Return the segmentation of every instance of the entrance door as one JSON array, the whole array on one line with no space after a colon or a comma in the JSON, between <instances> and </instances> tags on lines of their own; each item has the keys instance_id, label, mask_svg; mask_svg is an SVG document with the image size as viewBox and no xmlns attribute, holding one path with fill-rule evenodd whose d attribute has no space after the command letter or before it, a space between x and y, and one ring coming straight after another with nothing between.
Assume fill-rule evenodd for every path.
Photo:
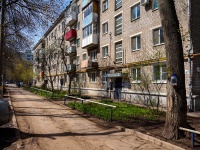
<instances>
[{"instance_id":1,"label":"entrance door","mask_svg":"<svg viewBox=\"0 0 200 150\"><path fill-rule=\"evenodd\" d=\"M115 81L115 88L114 95L114 99L121 99L121 95L122 85L122 78L120 77L121 78L116 78Z\"/></svg>"}]
</instances>

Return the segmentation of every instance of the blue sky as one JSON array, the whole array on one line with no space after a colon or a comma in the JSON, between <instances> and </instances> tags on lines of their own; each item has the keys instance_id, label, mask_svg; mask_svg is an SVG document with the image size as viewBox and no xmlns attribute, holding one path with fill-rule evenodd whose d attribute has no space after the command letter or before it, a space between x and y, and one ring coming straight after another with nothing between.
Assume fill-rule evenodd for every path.
<instances>
[{"instance_id":1,"label":"blue sky","mask_svg":"<svg viewBox=\"0 0 200 150\"><path fill-rule=\"evenodd\" d=\"M34 47L36 43L37 45L37 42L41 39L44 34L45 34L46 30L42 29L38 29L37 33L33 34L32 37L34 42L33 47ZM62 4L63 8L61 8L61 12L60 13L64 10L71 0L63 0L63 6ZM48 26L50 27L51 26L50 22Z\"/></svg>"}]
</instances>

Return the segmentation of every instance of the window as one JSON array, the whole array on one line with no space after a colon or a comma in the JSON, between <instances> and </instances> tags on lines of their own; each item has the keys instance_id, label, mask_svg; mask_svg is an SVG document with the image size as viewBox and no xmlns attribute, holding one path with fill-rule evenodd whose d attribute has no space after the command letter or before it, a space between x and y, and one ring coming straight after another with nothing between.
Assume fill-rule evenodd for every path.
<instances>
[{"instance_id":1,"label":"window","mask_svg":"<svg viewBox=\"0 0 200 150\"><path fill-rule=\"evenodd\" d=\"M86 82L86 73L83 73L82 76L82 82Z\"/></svg>"},{"instance_id":2,"label":"window","mask_svg":"<svg viewBox=\"0 0 200 150\"><path fill-rule=\"evenodd\" d=\"M76 44L77 40L74 40L70 42L70 46L76 46Z\"/></svg>"},{"instance_id":3,"label":"window","mask_svg":"<svg viewBox=\"0 0 200 150\"><path fill-rule=\"evenodd\" d=\"M97 24L93 24L93 34L97 34L98 33L98 29L97 31L98 28L98 25Z\"/></svg>"},{"instance_id":4,"label":"window","mask_svg":"<svg viewBox=\"0 0 200 150\"><path fill-rule=\"evenodd\" d=\"M108 51L108 46L106 46L102 48L102 57L105 58L107 57Z\"/></svg>"},{"instance_id":5,"label":"window","mask_svg":"<svg viewBox=\"0 0 200 150\"><path fill-rule=\"evenodd\" d=\"M96 81L96 73L90 73L90 82L95 83Z\"/></svg>"},{"instance_id":6,"label":"window","mask_svg":"<svg viewBox=\"0 0 200 150\"><path fill-rule=\"evenodd\" d=\"M61 72L65 72L66 71L65 66L62 62L61 64Z\"/></svg>"},{"instance_id":7,"label":"window","mask_svg":"<svg viewBox=\"0 0 200 150\"><path fill-rule=\"evenodd\" d=\"M77 65L80 64L80 56L77 56L76 59L76 63Z\"/></svg>"},{"instance_id":8,"label":"window","mask_svg":"<svg viewBox=\"0 0 200 150\"><path fill-rule=\"evenodd\" d=\"M132 68L131 71L131 76L132 80L136 81L140 81L141 79L141 69L139 68Z\"/></svg>"},{"instance_id":9,"label":"window","mask_svg":"<svg viewBox=\"0 0 200 150\"><path fill-rule=\"evenodd\" d=\"M102 71L102 82L107 82L108 81L107 77L104 76L109 73L107 72L109 71Z\"/></svg>"},{"instance_id":10,"label":"window","mask_svg":"<svg viewBox=\"0 0 200 150\"><path fill-rule=\"evenodd\" d=\"M158 0L153 0L152 2L154 3L152 4L153 10L159 9L158 8Z\"/></svg>"},{"instance_id":11,"label":"window","mask_svg":"<svg viewBox=\"0 0 200 150\"><path fill-rule=\"evenodd\" d=\"M76 74L76 82L79 82L79 74Z\"/></svg>"},{"instance_id":12,"label":"window","mask_svg":"<svg viewBox=\"0 0 200 150\"><path fill-rule=\"evenodd\" d=\"M53 39L53 31L51 34L51 39Z\"/></svg>"},{"instance_id":13,"label":"window","mask_svg":"<svg viewBox=\"0 0 200 150\"><path fill-rule=\"evenodd\" d=\"M77 8L77 13L80 13L80 5L78 5Z\"/></svg>"},{"instance_id":14,"label":"window","mask_svg":"<svg viewBox=\"0 0 200 150\"><path fill-rule=\"evenodd\" d=\"M140 36L141 35L138 35L131 38L131 49L134 50L139 50L141 46L141 45L140 41L141 43Z\"/></svg>"},{"instance_id":15,"label":"window","mask_svg":"<svg viewBox=\"0 0 200 150\"><path fill-rule=\"evenodd\" d=\"M77 30L81 29L80 28L80 20L77 24Z\"/></svg>"},{"instance_id":16,"label":"window","mask_svg":"<svg viewBox=\"0 0 200 150\"><path fill-rule=\"evenodd\" d=\"M85 53L81 56L83 56L82 60L86 60L86 53Z\"/></svg>"},{"instance_id":17,"label":"window","mask_svg":"<svg viewBox=\"0 0 200 150\"><path fill-rule=\"evenodd\" d=\"M120 62L122 62L122 42L119 42L115 44L115 58L116 56L115 60L117 63Z\"/></svg>"},{"instance_id":18,"label":"window","mask_svg":"<svg viewBox=\"0 0 200 150\"><path fill-rule=\"evenodd\" d=\"M117 9L121 7L122 7L122 0L115 0L115 9Z\"/></svg>"},{"instance_id":19,"label":"window","mask_svg":"<svg viewBox=\"0 0 200 150\"><path fill-rule=\"evenodd\" d=\"M90 54L90 59L92 60L96 60L97 58L97 51L95 50L96 51L91 51Z\"/></svg>"},{"instance_id":20,"label":"window","mask_svg":"<svg viewBox=\"0 0 200 150\"><path fill-rule=\"evenodd\" d=\"M91 33L92 35L92 24L90 24L90 25L85 27L83 30L83 38L88 37Z\"/></svg>"},{"instance_id":21,"label":"window","mask_svg":"<svg viewBox=\"0 0 200 150\"><path fill-rule=\"evenodd\" d=\"M92 13L92 3L90 3L89 6L86 7L83 11L83 17L82 18L84 19Z\"/></svg>"},{"instance_id":22,"label":"window","mask_svg":"<svg viewBox=\"0 0 200 150\"><path fill-rule=\"evenodd\" d=\"M63 21L62 24L62 32L64 32L65 28L65 21Z\"/></svg>"},{"instance_id":23,"label":"window","mask_svg":"<svg viewBox=\"0 0 200 150\"><path fill-rule=\"evenodd\" d=\"M60 24L58 27L58 31L60 31Z\"/></svg>"},{"instance_id":24,"label":"window","mask_svg":"<svg viewBox=\"0 0 200 150\"><path fill-rule=\"evenodd\" d=\"M108 22L107 22L103 24L102 27L103 34L109 33L108 32Z\"/></svg>"},{"instance_id":25,"label":"window","mask_svg":"<svg viewBox=\"0 0 200 150\"><path fill-rule=\"evenodd\" d=\"M140 16L140 3L136 5L131 8L131 20L134 20L139 18Z\"/></svg>"},{"instance_id":26,"label":"window","mask_svg":"<svg viewBox=\"0 0 200 150\"><path fill-rule=\"evenodd\" d=\"M102 6L102 10L105 11L108 9L108 0L104 0L106 1L103 1Z\"/></svg>"},{"instance_id":27,"label":"window","mask_svg":"<svg viewBox=\"0 0 200 150\"><path fill-rule=\"evenodd\" d=\"M77 47L80 47L80 39L81 38L77 39Z\"/></svg>"},{"instance_id":28,"label":"window","mask_svg":"<svg viewBox=\"0 0 200 150\"><path fill-rule=\"evenodd\" d=\"M167 78L166 65L157 65L153 66L154 77L153 75L154 78L152 79L157 80L166 80Z\"/></svg>"},{"instance_id":29,"label":"window","mask_svg":"<svg viewBox=\"0 0 200 150\"><path fill-rule=\"evenodd\" d=\"M115 17L115 35L123 34L122 33L122 14L121 14Z\"/></svg>"},{"instance_id":30,"label":"window","mask_svg":"<svg viewBox=\"0 0 200 150\"><path fill-rule=\"evenodd\" d=\"M159 45L164 43L163 31L161 27L160 28L154 29L153 32L153 45Z\"/></svg>"}]
</instances>

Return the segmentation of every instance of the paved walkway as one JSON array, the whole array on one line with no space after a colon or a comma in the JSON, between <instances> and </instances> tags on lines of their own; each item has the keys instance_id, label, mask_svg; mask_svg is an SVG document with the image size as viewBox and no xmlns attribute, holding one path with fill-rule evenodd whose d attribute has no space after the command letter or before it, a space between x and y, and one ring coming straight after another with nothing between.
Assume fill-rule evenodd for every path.
<instances>
[{"instance_id":1,"label":"paved walkway","mask_svg":"<svg viewBox=\"0 0 200 150\"><path fill-rule=\"evenodd\" d=\"M167 150L171 149L176 150L182 150L182 149L169 143L160 140L133 130L127 129L123 131L118 127L106 129L102 126L91 121L81 115L76 113L67 107L65 105L63 108L63 101L57 102L61 106L48 101L41 97L20 88L17 88L13 85L9 85L8 89L11 95L12 104L14 108L20 132L23 133L22 136L23 149L32 150L39 150L37 149L46 150L44 149L53 150L60 150L65 149L74 150L78 149L83 150L88 150L92 149L99 150L147 150L145 149L154 150L159 150L157 149Z\"/></svg>"}]
</instances>

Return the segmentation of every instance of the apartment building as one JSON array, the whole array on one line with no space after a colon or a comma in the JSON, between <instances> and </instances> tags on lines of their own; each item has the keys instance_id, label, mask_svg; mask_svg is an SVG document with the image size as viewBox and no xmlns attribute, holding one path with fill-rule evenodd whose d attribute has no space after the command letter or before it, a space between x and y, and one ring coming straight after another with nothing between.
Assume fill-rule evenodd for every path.
<instances>
[{"instance_id":1,"label":"apartment building","mask_svg":"<svg viewBox=\"0 0 200 150\"><path fill-rule=\"evenodd\" d=\"M40 85L52 75L55 79L54 87L59 89L61 86L65 91L68 87L69 81L72 81L72 90L80 89L83 94L106 97L143 104L158 104L164 106L166 105L166 82L167 74L164 39L158 7L158 0L74 0L60 16L35 47L35 55L41 52L42 44L45 40L45 49L51 49L58 54L61 49L52 47L53 37L57 28L58 39L65 35L64 49L66 57L64 61L60 58L54 60L55 67L54 71L50 71L45 78L42 73L34 80ZM178 17L180 24L180 29L183 39L184 54L186 54L190 46L189 33L189 29L188 0L181 1L175 0L175 4ZM189 84L191 78L194 85L192 88L193 95L198 95L199 91L193 89L199 87L199 82L198 69L188 69L187 57L185 60L185 70L187 94L191 93ZM192 104L196 110L200 108L198 101L198 96L194 96L195 98ZM198 68L199 62L199 57L194 57L191 64ZM61 32L58 27L62 25L62 21L66 30ZM35 71L38 76L41 71L37 71L38 64L35 62ZM190 71L196 76L191 77ZM188 100L188 106L192 102ZM194 52L196 45L191 52ZM193 64L193 60L197 62ZM191 6L196 5L192 3ZM195 53L200 53L196 51Z\"/></svg>"}]
</instances>

